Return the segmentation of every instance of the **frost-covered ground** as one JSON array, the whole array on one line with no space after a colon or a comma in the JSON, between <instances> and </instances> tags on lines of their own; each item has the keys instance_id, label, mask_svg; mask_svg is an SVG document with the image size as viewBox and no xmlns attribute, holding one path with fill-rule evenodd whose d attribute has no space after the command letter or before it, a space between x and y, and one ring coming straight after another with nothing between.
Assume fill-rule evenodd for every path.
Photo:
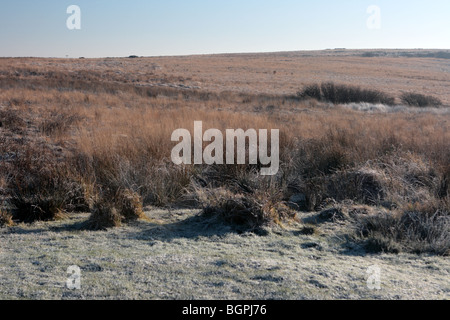
<instances>
[{"instance_id":1,"label":"frost-covered ground","mask_svg":"<svg viewBox=\"0 0 450 320\"><path fill-rule=\"evenodd\" d=\"M423 108L406 106L402 105L394 106L390 106L382 104L360 103L353 103L342 105L342 107L354 110L359 111L374 113L396 113L401 112L415 114L424 113L428 113L438 115L446 115L450 114L450 107L427 107Z\"/></svg>"},{"instance_id":2,"label":"frost-covered ground","mask_svg":"<svg viewBox=\"0 0 450 320\"><path fill-rule=\"evenodd\" d=\"M347 224L327 222L316 226L317 232L313 235L302 235L302 225L294 224L282 229L270 230L263 236L251 233L241 234L232 233L226 225L214 225L196 215L197 211L179 211L149 210L147 214L150 220L103 232L84 231L80 228L89 215L83 214L74 215L68 220L56 222L43 222L0 229L0 299L247 299L450 299L450 259L436 256L401 254L368 254L358 245L347 242L344 237ZM65 284L69 276L67 269L74 264L81 269L81 289L69 290ZM368 270L380 270L381 290L373 290L368 287L368 279L374 279Z\"/></svg>"}]
</instances>

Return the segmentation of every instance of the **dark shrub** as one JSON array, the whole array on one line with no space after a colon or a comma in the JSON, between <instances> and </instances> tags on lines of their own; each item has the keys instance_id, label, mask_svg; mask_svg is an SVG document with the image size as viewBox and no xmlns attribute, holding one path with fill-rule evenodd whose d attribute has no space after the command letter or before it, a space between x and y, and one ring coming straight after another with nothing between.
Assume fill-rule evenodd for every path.
<instances>
[{"instance_id":1,"label":"dark shrub","mask_svg":"<svg viewBox=\"0 0 450 320\"><path fill-rule=\"evenodd\" d=\"M439 100L439 99L432 96L428 96L420 94L414 93L404 93L401 97L402 102L407 105L409 106L420 107L441 106L443 102Z\"/></svg>"},{"instance_id":2,"label":"dark shrub","mask_svg":"<svg viewBox=\"0 0 450 320\"><path fill-rule=\"evenodd\" d=\"M369 103L380 103L388 105L395 105L395 99L387 94L383 92L375 90L362 89L358 87L345 85L337 85L332 82L327 82L320 85L314 84L306 86L302 91L297 94L298 97L302 99L317 99L315 100L330 102L335 104L358 103L364 102Z\"/></svg>"},{"instance_id":3,"label":"dark shrub","mask_svg":"<svg viewBox=\"0 0 450 320\"><path fill-rule=\"evenodd\" d=\"M313 84L306 86L302 91L298 93L299 96L304 99L311 99L322 100L322 96L320 86L317 84Z\"/></svg>"}]
</instances>

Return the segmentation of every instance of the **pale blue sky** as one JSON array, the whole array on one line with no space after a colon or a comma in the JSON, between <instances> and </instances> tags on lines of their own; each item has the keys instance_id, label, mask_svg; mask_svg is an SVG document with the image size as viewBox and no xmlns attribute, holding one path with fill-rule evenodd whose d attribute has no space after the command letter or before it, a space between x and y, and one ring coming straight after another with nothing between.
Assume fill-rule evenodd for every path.
<instances>
[{"instance_id":1,"label":"pale blue sky","mask_svg":"<svg viewBox=\"0 0 450 320\"><path fill-rule=\"evenodd\" d=\"M89 57L126 56L133 54L143 56L241 52L261 52L307 50L334 48L433 48L450 49L450 0L390 0L318 0L314 1L288 0L149 0L0 0L0 56ZM67 15L66 10L69 5L78 5L81 9L81 30L69 30L66 26ZM381 8L381 30L370 30L366 24L369 15L366 11L371 4Z\"/></svg>"}]
</instances>

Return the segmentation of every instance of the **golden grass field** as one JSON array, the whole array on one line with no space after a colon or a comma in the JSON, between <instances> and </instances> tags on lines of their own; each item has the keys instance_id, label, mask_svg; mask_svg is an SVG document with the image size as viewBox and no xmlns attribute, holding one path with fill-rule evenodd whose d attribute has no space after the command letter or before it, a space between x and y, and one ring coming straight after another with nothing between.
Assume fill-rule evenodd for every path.
<instances>
[{"instance_id":1,"label":"golden grass field","mask_svg":"<svg viewBox=\"0 0 450 320\"><path fill-rule=\"evenodd\" d=\"M3 59L2 73L8 72L12 74L19 70L32 70L36 72L70 72L78 74L81 79L87 71L92 77L139 85L156 85L189 86L207 91L218 92L231 91L235 92L277 94L295 94L302 86L310 83L332 81L347 84L354 84L387 91L397 95L402 92L415 91L427 94L432 94L440 98L448 105L450 101L449 95L450 67L447 59L404 57L394 55L405 51L385 50L389 55L385 57L362 57L365 52L376 52L381 50L331 50L327 51L292 52L269 54L236 54L160 57L133 59L73 59L69 60L59 59ZM420 50L410 52L421 53Z\"/></svg>"},{"instance_id":2,"label":"golden grass field","mask_svg":"<svg viewBox=\"0 0 450 320\"><path fill-rule=\"evenodd\" d=\"M302 230L306 227L327 233L310 217L330 209L336 210L329 223L346 220L348 243L357 243L357 252L392 254L428 254L446 257L450 252L449 218L450 198L450 60L413 56L423 51L410 51L412 57L402 56L403 51L383 50L384 56L364 57L365 51L349 50L167 57L80 59L2 58L0 64L0 193L3 203L0 218L0 225L5 225L1 237L12 253L14 241L7 240L11 233L18 235L42 220L75 219L83 231L123 226L132 220L151 221L154 206L169 209L187 207L199 211L211 224L211 214L219 216L215 223L232 224L239 220L249 224L234 231L245 232L267 227L282 228L293 223ZM278 176L264 178L255 174L255 166L177 166L170 162L171 149L176 145L170 140L173 130L180 128L193 129L194 121L203 121L204 128L280 129L281 167ZM395 98L396 106L372 105L361 103L346 105L301 98L297 95L306 85L329 82L381 91ZM423 108L404 106L400 97L405 93L420 93L438 98L443 105ZM433 297L448 296L448 280L441 280L449 265L444 263L433 281L442 287ZM336 290L325 294L309 291L310 297L336 297ZM299 295L278 293L253 297L297 297ZM9 286L0 297L15 296ZM80 232L71 228L61 228L63 233ZM40 297L59 297L57 292ZM294 204L295 195L305 198ZM239 258L233 250L232 261ZM183 242L183 250L192 245ZM109 297L121 297L117 291ZM83 212L82 222L76 212ZM340 298L352 297L348 292ZM359 291L356 296L368 297ZM84 234L77 233L78 242Z\"/></svg>"}]
</instances>

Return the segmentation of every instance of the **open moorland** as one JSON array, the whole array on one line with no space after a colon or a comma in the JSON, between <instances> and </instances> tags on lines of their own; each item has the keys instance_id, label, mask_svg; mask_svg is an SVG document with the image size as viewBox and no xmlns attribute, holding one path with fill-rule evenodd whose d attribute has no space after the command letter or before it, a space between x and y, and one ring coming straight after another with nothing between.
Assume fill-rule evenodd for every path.
<instances>
[{"instance_id":1,"label":"open moorland","mask_svg":"<svg viewBox=\"0 0 450 320\"><path fill-rule=\"evenodd\" d=\"M446 299L450 298L450 59L450 52L439 50L336 50L323 51L164 57L141 57L86 59L0 58L0 299L408 299ZM280 129L280 168L275 176L260 176L261 165L175 165L171 159L173 131L182 127L193 132L195 121L203 121L203 129ZM72 290L66 284L70 265L81 268L81 288ZM372 289L373 270L379 270L379 289Z\"/></svg>"}]
</instances>

